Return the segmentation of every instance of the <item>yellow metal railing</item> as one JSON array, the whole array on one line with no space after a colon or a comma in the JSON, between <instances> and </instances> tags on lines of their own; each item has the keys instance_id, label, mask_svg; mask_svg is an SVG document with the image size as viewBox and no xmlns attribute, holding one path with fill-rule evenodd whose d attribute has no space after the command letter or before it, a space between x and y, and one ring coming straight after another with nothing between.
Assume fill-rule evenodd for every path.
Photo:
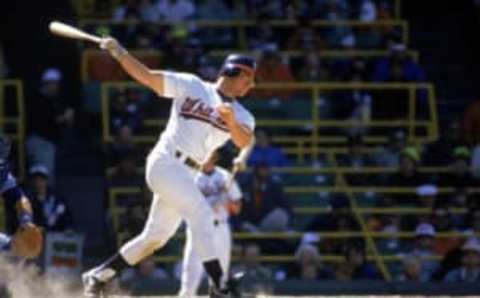
<instances>
[{"instance_id":1,"label":"yellow metal railing","mask_svg":"<svg viewBox=\"0 0 480 298\"><path fill-rule=\"evenodd\" d=\"M360 188L350 187L344 179L335 189L348 195L352 209L348 213L352 213L356 218L362 229L361 231L317 232L312 232L322 239L336 239L363 238L367 244L368 260L376 263L385 280L390 281L392 277L386 265L386 262L399 261L402 259L402 255L382 255L376 245L376 240L386 238L413 239L416 235L412 232L395 232L395 233L371 231L363 218L364 214L395 214L400 215L431 214L432 209L428 208L418 207L366 208L358 206L354 194L360 192ZM111 207L112 220L115 231L118 231L117 240L120 246L129 236L127 232L120 232L120 227L119 218L124 214L126 209L123 207L118 207L117 200L119 195L141 195L141 188L137 187L119 187L109 189L109 203ZM234 239L239 240L296 239L301 239L305 232L279 232L265 233L234 233ZM293 208L294 214L317 214L322 213L327 214L331 212L331 208L321 207L298 207ZM262 261L267 262L291 262L295 260L293 256L287 256L267 255L262 257ZM414 193L415 189L402 187L389 187L382 190L383 193ZM459 238L472 236L464 233L456 232L446 232L436 234L436 238ZM168 262L178 260L179 256L158 256L157 261ZM324 256L324 261L338 262L343 260L342 256L332 256ZM454 208L449 211L453 214L464 214L469 211L465 208ZM441 193L449 192L453 192L454 188L440 188ZM176 235L174 239L182 239L185 235ZM436 256L432 258L438 260L442 256ZM474 188L473 191L479 192L480 188ZM291 196L295 192L290 192ZM293 200L296 198L290 196Z\"/></svg>"},{"instance_id":2,"label":"yellow metal railing","mask_svg":"<svg viewBox=\"0 0 480 298\"><path fill-rule=\"evenodd\" d=\"M383 50L322 50L317 53L323 59L335 59L349 57L358 57L363 59L387 57L389 55L389 51ZM85 49L81 54L81 78L84 83L90 80L88 69L90 59L95 56L104 53L100 50L96 49ZM130 51L132 55L138 58L144 57L153 58L160 60L162 56L162 51L156 50L146 50L134 49ZM231 51L221 50L213 50L205 54L214 57L222 58L231 53ZM289 58L297 57L304 54L302 51L280 51L279 53L283 56ZM407 50L405 54L418 63L419 57L419 52L414 50ZM247 54L254 56L254 52L242 50L244 51L237 51L235 52Z\"/></svg>"},{"instance_id":3,"label":"yellow metal railing","mask_svg":"<svg viewBox=\"0 0 480 298\"><path fill-rule=\"evenodd\" d=\"M77 12L80 17L86 17L104 15L107 17L111 16L114 9L115 8L123 3L121 0L114 0L105 2L109 4L104 11L99 12L95 4L96 0L70 0ZM391 2L392 8L392 17L396 19L401 19L401 14L402 0L393 0L389 2ZM233 7L237 7L239 2L243 0L236 0L234 1L238 3Z\"/></svg>"},{"instance_id":4,"label":"yellow metal railing","mask_svg":"<svg viewBox=\"0 0 480 298\"><path fill-rule=\"evenodd\" d=\"M328 20L312 20L311 25L318 28L341 27L380 29L392 27L400 28L401 32L401 41L408 46L409 43L409 25L407 21L401 20L382 20L371 22L364 22L356 20L338 20L334 21ZM198 29L217 28L230 28L236 30L237 44L233 49L247 49L247 29L256 27L258 23L254 20L194 20L182 22L187 26L193 26ZM80 27L84 29L97 26L125 26L130 25L145 24L144 22L137 20L119 21L115 21L108 19L84 19L79 22ZM268 23L274 28L294 28L300 24L296 21L292 20L272 20ZM177 26L179 22L161 21L153 24L157 26Z\"/></svg>"},{"instance_id":5,"label":"yellow metal railing","mask_svg":"<svg viewBox=\"0 0 480 298\"><path fill-rule=\"evenodd\" d=\"M282 146L287 154L296 154L300 158L306 155L316 156L321 152L320 145L325 144L346 143L347 139L344 135L321 135L320 129L330 128L369 127L375 128L380 127L390 128L395 127L402 127L408 129L407 141L413 144L418 144L432 142L438 138L437 112L433 85L428 83L302 83L268 83L258 85L255 90L285 90L299 92L311 92L309 97L311 108L311 116L304 119L257 119L257 127L273 128L288 127L311 127L311 131L303 136L277 136L272 139L276 141L283 141L285 145L290 144L290 146ZM325 92L340 91L347 90L409 90L407 99L409 105L407 119L397 120L333 120L319 119L319 95ZM103 136L104 142L113 142L113 136L110 128L109 101L109 90L114 89L122 90L127 87L145 88L133 82L106 82L101 85ZM429 120L417 120L415 106L418 90L426 90ZM158 137L151 134L151 136L134 136L135 142L153 143ZM165 124L165 119L146 119L143 123L147 126L157 127ZM375 143L384 143L388 140L387 136L367 136L364 141ZM426 129L425 135L417 135L416 127ZM377 100L389 100L388 96L375 99ZM290 101L296 100L292 98Z\"/></svg>"},{"instance_id":6,"label":"yellow metal railing","mask_svg":"<svg viewBox=\"0 0 480 298\"><path fill-rule=\"evenodd\" d=\"M373 260L377 266L382 275L386 281L390 281L391 277L389 272L384 262L380 258L380 254L377 248L374 240L371 236L371 232L367 224L362 215L358 211L359 207L356 199L354 195L350 190L349 186L346 180L342 174L337 174L337 178L336 180L340 187L344 187L354 216L355 217L363 232L367 248L367 250L373 254ZM329 154L328 157L329 162L336 167L336 160L334 154Z\"/></svg>"},{"instance_id":7,"label":"yellow metal railing","mask_svg":"<svg viewBox=\"0 0 480 298\"><path fill-rule=\"evenodd\" d=\"M318 52L319 57L323 59L332 59L349 57L370 58L377 58L386 57L389 55L389 51L385 50L322 50ZM284 57L291 58L302 56L304 52L300 50L288 50L284 51L279 51L279 54ZM213 50L208 53L209 56L214 57L222 58L227 56L232 51L224 50ZM408 50L404 53L414 61L419 62L419 52L415 50ZM254 52L246 50L238 51L238 53L247 54L245 55L255 56Z\"/></svg>"},{"instance_id":8,"label":"yellow metal railing","mask_svg":"<svg viewBox=\"0 0 480 298\"><path fill-rule=\"evenodd\" d=\"M24 92L23 85L21 80L0 80L0 130L5 130L7 125L10 128L14 127L14 132L8 131L5 132L16 145L16 155L17 159L15 162L15 166L17 170L17 174L18 178L23 178L25 174L25 121ZM15 114L6 114L6 88L14 88L15 92L14 98L15 100Z\"/></svg>"}]
</instances>

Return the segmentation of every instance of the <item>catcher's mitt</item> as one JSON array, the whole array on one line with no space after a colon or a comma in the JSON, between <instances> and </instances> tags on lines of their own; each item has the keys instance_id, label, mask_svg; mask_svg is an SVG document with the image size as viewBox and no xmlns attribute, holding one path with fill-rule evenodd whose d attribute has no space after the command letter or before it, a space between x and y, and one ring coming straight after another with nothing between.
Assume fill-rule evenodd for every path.
<instances>
[{"instance_id":1,"label":"catcher's mitt","mask_svg":"<svg viewBox=\"0 0 480 298\"><path fill-rule=\"evenodd\" d=\"M41 229L35 225L30 223L19 228L16 233L12 236L11 245L11 250L13 255L30 259L35 258L41 253L43 245L43 234Z\"/></svg>"}]
</instances>

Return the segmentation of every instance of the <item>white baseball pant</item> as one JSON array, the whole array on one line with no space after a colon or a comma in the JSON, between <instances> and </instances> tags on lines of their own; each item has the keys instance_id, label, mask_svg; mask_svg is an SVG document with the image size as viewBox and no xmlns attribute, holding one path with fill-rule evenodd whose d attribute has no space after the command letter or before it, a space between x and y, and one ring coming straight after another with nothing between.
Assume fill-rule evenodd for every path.
<instances>
[{"instance_id":1,"label":"white baseball pant","mask_svg":"<svg viewBox=\"0 0 480 298\"><path fill-rule=\"evenodd\" d=\"M203 267L195 246L192 240L192 231L187 228L187 236L182 267L181 288L179 294L180 297L192 297L196 296L204 273ZM228 275L231 253L232 238L230 228L228 222L220 222L216 231L212 238L216 246L223 272L225 273L225 277Z\"/></svg>"},{"instance_id":2,"label":"white baseball pant","mask_svg":"<svg viewBox=\"0 0 480 298\"><path fill-rule=\"evenodd\" d=\"M195 184L193 179L195 172L178 159L167 153L157 153L147 158L146 171L146 182L154 194L147 221L143 230L140 234L122 246L120 253L129 265L135 265L144 258L163 246L174 235L183 219L191 231L191 243L198 251L198 257L202 262L218 258L216 247L212 237L215 233L214 214L203 195Z\"/></svg>"}]
</instances>

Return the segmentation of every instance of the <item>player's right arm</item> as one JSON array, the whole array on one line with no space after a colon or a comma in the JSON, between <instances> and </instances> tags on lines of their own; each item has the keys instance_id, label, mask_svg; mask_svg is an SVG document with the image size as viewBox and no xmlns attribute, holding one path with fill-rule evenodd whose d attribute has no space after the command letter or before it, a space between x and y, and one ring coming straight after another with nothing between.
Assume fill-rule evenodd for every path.
<instances>
[{"instance_id":1,"label":"player's right arm","mask_svg":"<svg viewBox=\"0 0 480 298\"><path fill-rule=\"evenodd\" d=\"M154 71L150 69L133 56L128 53L118 42L117 40L111 37L106 37L101 40L100 47L103 49L107 50L120 64L125 71L134 79L141 84L151 89L159 95L165 95L164 88L164 76L161 71Z\"/></svg>"}]
</instances>

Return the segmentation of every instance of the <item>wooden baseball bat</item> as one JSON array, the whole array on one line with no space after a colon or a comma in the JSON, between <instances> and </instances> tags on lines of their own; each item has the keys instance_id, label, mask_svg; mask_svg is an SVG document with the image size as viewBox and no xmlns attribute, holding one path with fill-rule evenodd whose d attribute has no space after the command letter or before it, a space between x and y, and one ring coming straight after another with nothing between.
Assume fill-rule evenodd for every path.
<instances>
[{"instance_id":1,"label":"wooden baseball bat","mask_svg":"<svg viewBox=\"0 0 480 298\"><path fill-rule=\"evenodd\" d=\"M100 37L87 33L79 29L67 24L60 22L56 21L52 21L49 25L49 28L52 33L59 36L64 37L88 41L96 43L100 43L101 39Z\"/></svg>"}]
</instances>

